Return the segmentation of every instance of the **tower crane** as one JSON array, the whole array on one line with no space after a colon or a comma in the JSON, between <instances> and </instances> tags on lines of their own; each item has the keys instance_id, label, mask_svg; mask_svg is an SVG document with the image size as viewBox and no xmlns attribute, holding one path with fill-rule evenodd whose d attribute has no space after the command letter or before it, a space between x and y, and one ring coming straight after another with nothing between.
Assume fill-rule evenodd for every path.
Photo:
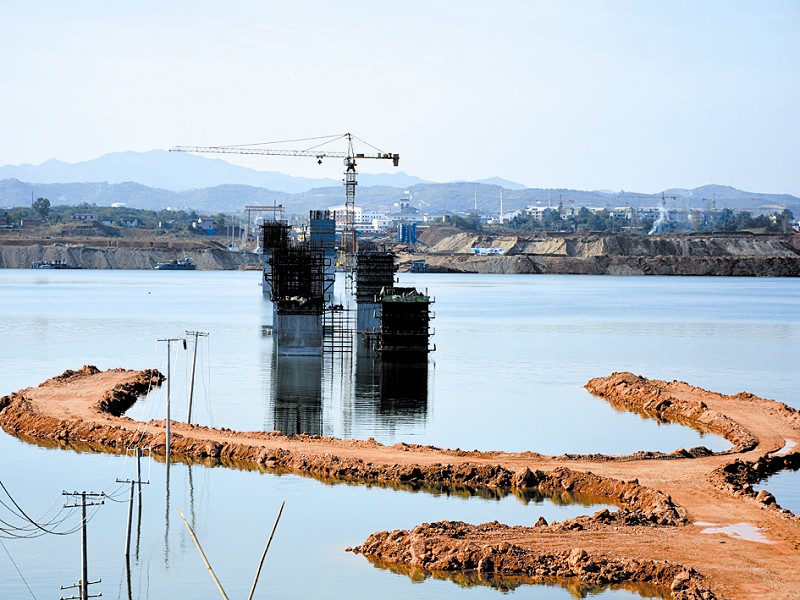
<instances>
[{"instance_id":1,"label":"tower crane","mask_svg":"<svg viewBox=\"0 0 800 600\"><path fill-rule=\"evenodd\" d=\"M395 167L399 165L399 154L383 152L349 133L340 135L257 144L226 146L175 146L170 151L201 153L258 155L310 157L317 159L318 164L322 163L323 158L342 158L345 168L343 181L346 195L344 223L342 229L342 242L340 248L341 261L348 269L352 267L356 249L355 215L355 190L357 183L356 161L363 159L390 159ZM312 140L327 140L307 149L291 150L261 147L269 144L302 142ZM347 139L347 151L332 151L321 148L326 144L342 139ZM375 153L355 153L353 145L354 138L375 150Z\"/></svg>"}]
</instances>

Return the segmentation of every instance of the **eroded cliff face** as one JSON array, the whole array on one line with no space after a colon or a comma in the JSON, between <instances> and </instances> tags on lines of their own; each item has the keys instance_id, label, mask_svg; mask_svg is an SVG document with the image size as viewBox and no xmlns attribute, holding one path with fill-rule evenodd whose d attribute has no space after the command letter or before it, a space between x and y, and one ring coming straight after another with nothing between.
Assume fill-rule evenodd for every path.
<instances>
[{"instance_id":1,"label":"eroded cliff face","mask_svg":"<svg viewBox=\"0 0 800 600\"><path fill-rule=\"evenodd\" d=\"M531 273L576 274L744 276L800 277L800 236L756 236L740 235L694 236L582 235L550 237L492 236L463 232L452 232L448 235L427 232L420 237L424 244L413 256L414 260L423 260L431 271L526 274ZM469 253L471 249L483 247L503 248L504 255L481 256Z\"/></svg>"},{"instance_id":2,"label":"eroded cliff face","mask_svg":"<svg viewBox=\"0 0 800 600\"><path fill-rule=\"evenodd\" d=\"M434 228L420 235L421 243L413 255L400 255L399 270L409 270L411 261L423 260L430 271L508 274L567 274L744 276L800 277L800 235L772 236L727 235L705 236L576 235L554 237L498 236L481 235L450 229ZM191 258L200 270L230 270L259 267L260 259L256 254L245 252L230 252L225 249L191 242L154 243L150 248L144 242L128 243L124 240L58 246L40 243L17 243L8 240L0 243L0 268L29 268L34 261L65 260L70 266L88 269L152 269L160 262L187 257ZM470 254L471 248L501 247L505 254L486 256Z\"/></svg>"},{"instance_id":3,"label":"eroded cliff face","mask_svg":"<svg viewBox=\"0 0 800 600\"><path fill-rule=\"evenodd\" d=\"M158 263L188 257L194 261L199 270L233 270L260 265L260 256L246 252L231 252L218 248L194 248L190 249L172 248L160 248L103 247L86 245L74 246L31 245L0 245L0 268L30 268L32 262L40 260L65 260L70 266L86 269L153 269Z\"/></svg>"}]
</instances>

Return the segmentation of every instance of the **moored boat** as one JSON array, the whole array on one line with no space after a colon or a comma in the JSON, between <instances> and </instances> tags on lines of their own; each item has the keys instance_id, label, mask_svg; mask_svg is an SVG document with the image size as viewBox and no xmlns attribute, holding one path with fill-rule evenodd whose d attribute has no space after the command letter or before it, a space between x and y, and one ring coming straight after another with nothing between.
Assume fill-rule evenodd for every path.
<instances>
[{"instance_id":1,"label":"moored boat","mask_svg":"<svg viewBox=\"0 0 800 600\"><path fill-rule=\"evenodd\" d=\"M155 269L160 270L196 270L196 265L188 256L180 259L163 262L157 264Z\"/></svg>"},{"instance_id":2,"label":"moored boat","mask_svg":"<svg viewBox=\"0 0 800 600\"><path fill-rule=\"evenodd\" d=\"M70 269L77 268L72 266L63 259L55 259L53 260L36 260L31 263L31 268L40 269Z\"/></svg>"}]
</instances>

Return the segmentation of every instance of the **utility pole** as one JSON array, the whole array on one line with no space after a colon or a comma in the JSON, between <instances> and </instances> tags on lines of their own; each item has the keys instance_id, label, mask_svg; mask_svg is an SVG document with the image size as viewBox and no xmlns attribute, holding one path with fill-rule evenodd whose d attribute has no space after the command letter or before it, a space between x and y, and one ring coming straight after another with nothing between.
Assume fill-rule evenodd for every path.
<instances>
[{"instance_id":1,"label":"utility pole","mask_svg":"<svg viewBox=\"0 0 800 600\"><path fill-rule=\"evenodd\" d=\"M130 556L130 552L132 525L134 497L134 491L135 485L139 485L139 502L141 506L141 484L149 484L149 481L141 481L141 471L139 461L141 457L141 448L137 447L136 449L137 457L137 480L130 479L124 480L120 479L116 479L116 483L129 483L130 485L128 515L126 539L125 546L125 554L126 562Z\"/></svg>"},{"instance_id":2,"label":"utility pole","mask_svg":"<svg viewBox=\"0 0 800 600\"><path fill-rule=\"evenodd\" d=\"M170 405L171 387L170 383L171 379L170 344L173 342L183 340L185 344L185 339L181 338L166 338L157 340L160 342L167 342L167 388L166 411L166 446L165 450L167 463L169 462L170 454L171 432L171 410Z\"/></svg>"},{"instance_id":3,"label":"utility pole","mask_svg":"<svg viewBox=\"0 0 800 600\"><path fill-rule=\"evenodd\" d=\"M87 506L95 506L104 504L104 501L91 501L91 500L104 497L105 493L81 492L74 492L70 493L65 491L61 494L72 497L81 496L81 504L70 504L64 505L64 508L75 508L80 506L82 510L82 519L81 552L82 556L81 565L81 578L78 583L68 586L61 586L61 590L75 588L79 588L79 595L65 598L60 598L60 600L88 600L89 598L102 596L98 594L90 596L88 592L88 586L102 581L88 582L87 539L87 519L86 510ZM87 496L90 501L87 504Z\"/></svg>"},{"instance_id":4,"label":"utility pole","mask_svg":"<svg viewBox=\"0 0 800 600\"><path fill-rule=\"evenodd\" d=\"M192 367L189 396L188 400L187 419L187 423L191 424L192 420L192 408L194 384L195 377L198 339L200 337L206 337L210 334L206 332L192 331L186 331L185 336L194 336L194 343Z\"/></svg>"},{"instance_id":5,"label":"utility pole","mask_svg":"<svg viewBox=\"0 0 800 600\"><path fill-rule=\"evenodd\" d=\"M139 482L138 487L138 502L137 504L138 508L137 531L136 554L137 561L139 557L139 550L141 531L142 509L142 487L141 466L142 450L140 446L137 446L136 452L137 456L137 481Z\"/></svg>"}]
</instances>

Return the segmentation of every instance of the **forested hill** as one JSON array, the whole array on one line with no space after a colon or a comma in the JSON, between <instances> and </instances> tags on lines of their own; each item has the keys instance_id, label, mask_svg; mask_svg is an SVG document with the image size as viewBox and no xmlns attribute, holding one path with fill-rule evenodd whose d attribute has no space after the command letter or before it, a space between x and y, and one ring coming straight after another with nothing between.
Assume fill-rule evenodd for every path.
<instances>
[{"instance_id":1,"label":"forested hill","mask_svg":"<svg viewBox=\"0 0 800 600\"><path fill-rule=\"evenodd\" d=\"M298 193L280 192L261 187L233 184L181 191L149 187L135 182L115 183L31 183L13 179L2 179L0 183L0 207L30 206L32 198L48 198L52 205L87 205L108 206L121 202L130 207L152 210L184 208L204 214L239 213L245 205L265 205L282 204L290 214L305 214L309 210L338 205L344 202L343 186L321 187ZM496 215L500 210L500 185L472 182L451 182L447 183L420 183L407 187L375 186L358 185L356 196L357 205L374 210L391 210L396 202L408 199L420 212L432 214L477 212ZM565 189L526 189L503 189L503 208L506 213L531 205L558 207L560 202L563 206L610 207L652 207L661 205L661 192L649 194L630 192L585 191ZM777 212L786 208L800 216L800 198L786 194L750 193L726 186L712 185L689 190L673 189L664 191L666 206L678 208L710 209L713 202L717 209L728 208L753 212Z\"/></svg>"}]
</instances>

